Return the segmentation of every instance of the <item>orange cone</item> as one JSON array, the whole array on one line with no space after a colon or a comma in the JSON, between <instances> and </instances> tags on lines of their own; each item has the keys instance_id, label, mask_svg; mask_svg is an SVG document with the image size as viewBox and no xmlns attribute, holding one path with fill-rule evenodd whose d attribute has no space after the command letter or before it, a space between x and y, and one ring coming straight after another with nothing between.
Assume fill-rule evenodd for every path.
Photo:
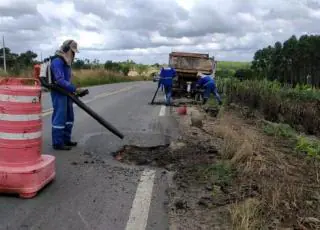
<instances>
[{"instance_id":1,"label":"orange cone","mask_svg":"<svg viewBox=\"0 0 320 230\"><path fill-rule=\"evenodd\" d=\"M183 106L178 108L177 111L179 115L186 115L187 113L187 107L188 106L184 105Z\"/></svg>"}]
</instances>

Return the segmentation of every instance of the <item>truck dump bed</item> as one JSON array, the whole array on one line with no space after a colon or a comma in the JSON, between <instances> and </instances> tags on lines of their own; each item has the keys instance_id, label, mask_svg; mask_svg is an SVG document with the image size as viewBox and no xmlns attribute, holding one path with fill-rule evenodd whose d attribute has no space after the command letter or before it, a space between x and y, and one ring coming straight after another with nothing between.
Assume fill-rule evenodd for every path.
<instances>
[{"instance_id":1,"label":"truck dump bed","mask_svg":"<svg viewBox=\"0 0 320 230\"><path fill-rule=\"evenodd\" d=\"M169 56L169 64L170 64L175 68L178 73L185 73L186 75L195 74L199 71L203 72L208 74L212 72L212 62L209 58L208 54L195 53L179 52L171 52Z\"/></svg>"},{"instance_id":2,"label":"truck dump bed","mask_svg":"<svg viewBox=\"0 0 320 230\"><path fill-rule=\"evenodd\" d=\"M173 95L177 94L182 95L186 93L190 96L190 93L194 87L197 80L197 72L199 71L205 74L210 74L214 71L215 65L213 65L213 60L209 58L209 54L196 53L180 52L171 52L169 55L169 64L175 69L177 73L177 77L173 80Z\"/></svg>"}]
</instances>

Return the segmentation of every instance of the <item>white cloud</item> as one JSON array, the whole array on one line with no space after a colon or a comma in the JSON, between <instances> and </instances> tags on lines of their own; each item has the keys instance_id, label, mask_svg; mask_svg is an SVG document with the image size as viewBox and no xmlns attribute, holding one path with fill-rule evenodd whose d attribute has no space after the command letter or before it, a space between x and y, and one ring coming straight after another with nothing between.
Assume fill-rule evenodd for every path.
<instances>
[{"instance_id":1,"label":"white cloud","mask_svg":"<svg viewBox=\"0 0 320 230\"><path fill-rule=\"evenodd\" d=\"M0 0L0 34L5 35L7 45L15 52L21 52L30 49L38 53L42 52L43 56L50 55L59 47L63 40L73 38L78 42L80 50L79 57L104 60L123 60L130 59L146 63L167 62L169 51L180 51L203 52L216 56L219 60L250 60L257 49L273 44L277 41L283 41L293 34L299 36L306 33L319 33L318 26L320 22L320 0L248 0L244 1L236 0L217 0L213 1L201 0L165 0L161 1L155 0L116 0L112 1L102 0L31 0L27 1L19 0Z\"/></svg>"}]
</instances>

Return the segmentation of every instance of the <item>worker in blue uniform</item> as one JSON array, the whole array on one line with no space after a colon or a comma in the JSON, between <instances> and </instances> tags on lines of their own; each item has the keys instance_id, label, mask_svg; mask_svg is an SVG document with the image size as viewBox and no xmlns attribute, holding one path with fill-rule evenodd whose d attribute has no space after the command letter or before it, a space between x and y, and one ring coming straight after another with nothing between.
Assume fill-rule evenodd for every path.
<instances>
[{"instance_id":1,"label":"worker in blue uniform","mask_svg":"<svg viewBox=\"0 0 320 230\"><path fill-rule=\"evenodd\" d=\"M74 119L73 103L71 99L64 95L60 93L55 91L51 91L51 95L53 108L52 121L52 136L53 148L57 150L71 150L71 148L77 145L77 142L71 141L71 137ZM66 40L62 45L59 50L55 53L55 57L52 59L50 68L51 72L52 81L59 86L67 91L71 93L77 93L79 90L71 82L71 78L72 74L71 65L74 59L76 53L78 53L77 43L73 40Z\"/></svg>"},{"instance_id":2,"label":"worker in blue uniform","mask_svg":"<svg viewBox=\"0 0 320 230\"><path fill-rule=\"evenodd\" d=\"M171 105L172 87L173 83L173 79L176 75L176 72L174 68L170 67L166 68L162 67L160 72L160 76L159 83L158 87L163 86L164 88L166 100L166 106L167 106Z\"/></svg>"},{"instance_id":3,"label":"worker in blue uniform","mask_svg":"<svg viewBox=\"0 0 320 230\"><path fill-rule=\"evenodd\" d=\"M200 72L199 71L197 75L198 79L198 80L196 84L197 87L200 87L204 89L203 98L203 104L205 104L208 100L210 96L211 93L213 93L216 99L219 103L220 106L222 103L222 101L220 96L217 91L217 87L216 86L215 81L211 75L207 75L203 74Z\"/></svg>"}]
</instances>

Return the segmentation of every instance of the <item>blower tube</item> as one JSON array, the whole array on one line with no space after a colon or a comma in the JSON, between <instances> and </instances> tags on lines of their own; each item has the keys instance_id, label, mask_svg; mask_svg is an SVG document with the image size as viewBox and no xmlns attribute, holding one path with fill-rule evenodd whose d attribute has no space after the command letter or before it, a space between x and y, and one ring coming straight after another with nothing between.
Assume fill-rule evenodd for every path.
<instances>
[{"instance_id":1,"label":"blower tube","mask_svg":"<svg viewBox=\"0 0 320 230\"><path fill-rule=\"evenodd\" d=\"M82 109L86 112L93 118L97 121L103 126L115 135L122 139L124 138L124 135L120 132L108 122L95 112L89 107L82 102L78 97L68 92L62 88L57 85L53 84L48 84L44 79L40 77L40 81L42 85L49 89L56 91L68 97L76 104Z\"/></svg>"}]
</instances>

